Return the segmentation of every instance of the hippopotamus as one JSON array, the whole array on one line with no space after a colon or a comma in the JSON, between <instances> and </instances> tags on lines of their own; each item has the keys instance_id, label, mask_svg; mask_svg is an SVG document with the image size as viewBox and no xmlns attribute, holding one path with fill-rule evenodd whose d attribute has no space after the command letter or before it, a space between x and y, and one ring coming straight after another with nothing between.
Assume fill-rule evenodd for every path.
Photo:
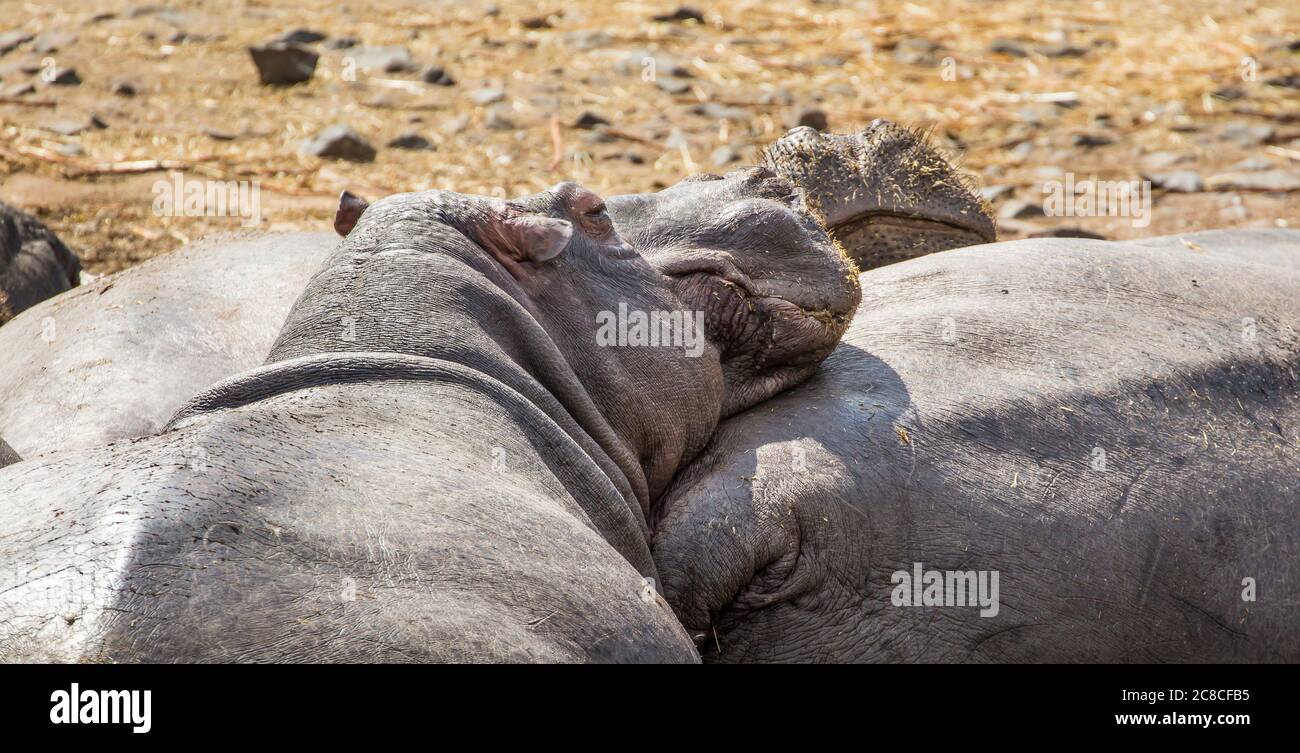
<instances>
[{"instance_id":1,"label":"hippopotamus","mask_svg":"<svg viewBox=\"0 0 1300 753\"><path fill-rule=\"evenodd\" d=\"M335 233L247 233L213 236L47 301L0 329L0 352L13 354L0 379L0 432L24 458L58 449L87 448L156 431L187 399L221 379L260 365L307 278L338 245ZM849 135L822 134L807 127L796 128L769 147L759 168L743 168L725 176L697 175L661 192L607 197L608 211L619 229L653 265L680 264L693 243L731 266L715 276L743 286L745 277L762 280L773 242L752 228L755 207L770 199L755 193L762 185L785 202L792 190L803 211L815 218L861 269L903 258L996 239L988 209L948 162L916 133L885 121L876 121ZM342 198L334 229L344 231L364 204L349 194ZM822 284L804 270L810 291ZM773 181L772 172L794 185Z\"/></svg>"},{"instance_id":2,"label":"hippopotamus","mask_svg":"<svg viewBox=\"0 0 1300 753\"><path fill-rule=\"evenodd\" d=\"M1215 662L1300 661L1300 309L1300 230L1222 230L1128 242L1043 238L975 246L917 258L861 274L862 304L837 349L808 381L721 424L704 453L682 471L652 510L653 552L666 596L708 662Z\"/></svg>"},{"instance_id":3,"label":"hippopotamus","mask_svg":"<svg viewBox=\"0 0 1300 753\"><path fill-rule=\"evenodd\" d=\"M656 591L646 515L678 469L702 449L720 418L771 397L833 347L860 295L847 260L811 217L771 197L750 208L769 241L767 278L737 277L722 255L697 247L666 276L619 235L601 198L575 184L562 185L513 203L438 191L390 196L362 209L345 200L338 221L348 234L309 280L260 366L221 381L187 401L160 433L89 449L58 451L6 467L0 478L0 642L6 659L32 661L697 661L694 645ZM664 313L680 324L658 342L600 336L612 313ZM755 175L752 193L790 195L790 185L769 175ZM781 268L827 280L815 293L798 287Z\"/></svg>"},{"instance_id":4,"label":"hippopotamus","mask_svg":"<svg viewBox=\"0 0 1300 753\"><path fill-rule=\"evenodd\" d=\"M54 233L33 217L0 201L0 326L17 314L46 299L77 286L81 276L80 259Z\"/></svg>"}]
</instances>

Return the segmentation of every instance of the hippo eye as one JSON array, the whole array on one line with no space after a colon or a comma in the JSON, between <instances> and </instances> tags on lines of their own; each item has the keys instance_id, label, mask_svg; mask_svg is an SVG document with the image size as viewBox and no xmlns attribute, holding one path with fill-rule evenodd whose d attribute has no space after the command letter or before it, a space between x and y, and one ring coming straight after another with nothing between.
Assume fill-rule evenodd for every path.
<instances>
[{"instance_id":1,"label":"hippo eye","mask_svg":"<svg viewBox=\"0 0 1300 753\"><path fill-rule=\"evenodd\" d=\"M607 209L605 204L603 203L585 212L586 216L596 219L607 219Z\"/></svg>"}]
</instances>

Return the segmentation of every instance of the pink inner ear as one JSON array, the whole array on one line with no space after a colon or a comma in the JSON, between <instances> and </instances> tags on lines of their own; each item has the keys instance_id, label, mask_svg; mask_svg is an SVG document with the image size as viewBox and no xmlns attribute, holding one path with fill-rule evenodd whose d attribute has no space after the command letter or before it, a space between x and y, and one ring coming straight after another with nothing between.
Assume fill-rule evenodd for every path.
<instances>
[{"instance_id":1,"label":"pink inner ear","mask_svg":"<svg viewBox=\"0 0 1300 753\"><path fill-rule=\"evenodd\" d=\"M573 227L567 220L527 215L516 219L521 225L520 231L524 252L523 257L538 262L543 262L559 256L567 246L573 234Z\"/></svg>"},{"instance_id":2,"label":"pink inner ear","mask_svg":"<svg viewBox=\"0 0 1300 753\"><path fill-rule=\"evenodd\" d=\"M512 213L496 217L491 223L493 232L487 248L494 253L515 261L543 262L559 256L567 246L573 234L572 224L564 220L529 214Z\"/></svg>"}]
</instances>

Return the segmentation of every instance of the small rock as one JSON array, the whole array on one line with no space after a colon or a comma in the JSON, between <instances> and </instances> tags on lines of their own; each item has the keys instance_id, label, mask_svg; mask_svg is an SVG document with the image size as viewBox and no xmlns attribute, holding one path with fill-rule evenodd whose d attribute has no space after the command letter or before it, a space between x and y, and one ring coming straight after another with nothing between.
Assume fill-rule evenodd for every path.
<instances>
[{"instance_id":1,"label":"small rock","mask_svg":"<svg viewBox=\"0 0 1300 753\"><path fill-rule=\"evenodd\" d=\"M353 37L341 37L328 40L323 44L326 49L334 50L349 49L359 44L359 40Z\"/></svg>"},{"instance_id":2,"label":"small rock","mask_svg":"<svg viewBox=\"0 0 1300 753\"><path fill-rule=\"evenodd\" d=\"M818 131L825 132L828 128L828 118L825 112L816 108L804 108L796 113L793 122L795 126L806 126Z\"/></svg>"},{"instance_id":3,"label":"small rock","mask_svg":"<svg viewBox=\"0 0 1300 753\"><path fill-rule=\"evenodd\" d=\"M1014 194L1015 186L1010 184L1002 184L984 187L980 189L980 195L986 201L991 203L1004 197L1008 197Z\"/></svg>"},{"instance_id":4,"label":"small rock","mask_svg":"<svg viewBox=\"0 0 1300 753\"><path fill-rule=\"evenodd\" d=\"M494 130L512 130L516 128L514 121L507 115L503 107L494 107L489 110L484 123L485 127Z\"/></svg>"},{"instance_id":5,"label":"small rock","mask_svg":"<svg viewBox=\"0 0 1300 753\"><path fill-rule=\"evenodd\" d=\"M474 103L480 106L484 106L503 101L506 97L504 90L497 88L489 87L475 90L468 95Z\"/></svg>"},{"instance_id":6,"label":"small rock","mask_svg":"<svg viewBox=\"0 0 1300 753\"><path fill-rule=\"evenodd\" d=\"M668 93L674 95L678 95L683 94L689 91L691 87L689 83L681 79L665 78L656 78L654 82L655 86Z\"/></svg>"},{"instance_id":7,"label":"small rock","mask_svg":"<svg viewBox=\"0 0 1300 753\"><path fill-rule=\"evenodd\" d=\"M1236 101L1242 99L1246 96L1246 92L1241 86L1231 85L1219 89L1212 93L1214 97L1228 101Z\"/></svg>"},{"instance_id":8,"label":"small rock","mask_svg":"<svg viewBox=\"0 0 1300 753\"><path fill-rule=\"evenodd\" d=\"M21 45L33 39L32 35L21 30L14 30L0 34L0 55L5 55L12 51Z\"/></svg>"},{"instance_id":9,"label":"small rock","mask_svg":"<svg viewBox=\"0 0 1300 753\"><path fill-rule=\"evenodd\" d=\"M75 33L53 31L41 33L35 37L31 46L31 51L38 54L47 54L56 52L64 48L72 46L77 41L78 37Z\"/></svg>"},{"instance_id":10,"label":"small rock","mask_svg":"<svg viewBox=\"0 0 1300 753\"><path fill-rule=\"evenodd\" d=\"M264 85L290 85L308 81L312 78L319 56L316 52L300 45L281 42L272 42L262 46L249 47L248 50L257 69L260 81Z\"/></svg>"},{"instance_id":11,"label":"small rock","mask_svg":"<svg viewBox=\"0 0 1300 753\"><path fill-rule=\"evenodd\" d=\"M397 137L387 143L387 147L399 149L432 151L436 149L436 146L426 138L417 133L408 133Z\"/></svg>"},{"instance_id":12,"label":"small rock","mask_svg":"<svg viewBox=\"0 0 1300 753\"><path fill-rule=\"evenodd\" d=\"M990 51L994 53L1004 54L1010 56L1020 58L1026 57L1027 53L1022 44L1015 40L1000 38L993 41L990 45Z\"/></svg>"},{"instance_id":13,"label":"small rock","mask_svg":"<svg viewBox=\"0 0 1300 753\"><path fill-rule=\"evenodd\" d=\"M408 48L404 46L382 46L378 47L361 47L350 55L358 69L365 71L390 73L413 72L417 67Z\"/></svg>"},{"instance_id":14,"label":"small rock","mask_svg":"<svg viewBox=\"0 0 1300 753\"><path fill-rule=\"evenodd\" d=\"M305 154L327 158L339 159L356 162L372 162L376 155L376 150L366 140L345 124L337 124L326 128L312 138L303 143L301 151Z\"/></svg>"},{"instance_id":15,"label":"small rock","mask_svg":"<svg viewBox=\"0 0 1300 753\"><path fill-rule=\"evenodd\" d=\"M468 114L461 114L443 122L440 128L444 133L458 133L465 130L470 125L470 118Z\"/></svg>"},{"instance_id":16,"label":"small rock","mask_svg":"<svg viewBox=\"0 0 1300 753\"><path fill-rule=\"evenodd\" d=\"M1252 171L1272 169L1276 165L1271 161L1261 157L1250 157L1229 167L1229 171Z\"/></svg>"},{"instance_id":17,"label":"small rock","mask_svg":"<svg viewBox=\"0 0 1300 753\"><path fill-rule=\"evenodd\" d=\"M620 152L607 155L602 159L609 160L621 159L633 164L644 164L645 160L644 156L638 153L629 151L630 152Z\"/></svg>"},{"instance_id":18,"label":"small rock","mask_svg":"<svg viewBox=\"0 0 1300 753\"><path fill-rule=\"evenodd\" d=\"M760 103L766 105L792 106L795 102L795 97L788 89L782 88L778 88L764 92L759 98Z\"/></svg>"},{"instance_id":19,"label":"small rock","mask_svg":"<svg viewBox=\"0 0 1300 753\"><path fill-rule=\"evenodd\" d=\"M1077 133L1072 136L1072 144L1077 147L1088 148L1094 148L1111 144L1113 143L1113 139L1104 135L1088 133Z\"/></svg>"},{"instance_id":20,"label":"small rock","mask_svg":"<svg viewBox=\"0 0 1300 753\"><path fill-rule=\"evenodd\" d=\"M30 95L36 91L36 87L31 82L22 82L13 85L4 90L4 96L9 97L20 97Z\"/></svg>"},{"instance_id":21,"label":"small rock","mask_svg":"<svg viewBox=\"0 0 1300 753\"><path fill-rule=\"evenodd\" d=\"M940 45L923 38L907 38L898 42L894 50L894 59L901 63L913 65L934 65L938 63L938 52L943 49Z\"/></svg>"},{"instance_id":22,"label":"small rock","mask_svg":"<svg viewBox=\"0 0 1300 753\"><path fill-rule=\"evenodd\" d=\"M1008 151L1008 158L1017 163L1027 160L1031 155L1035 148L1034 142L1030 140L1026 140L1017 144Z\"/></svg>"},{"instance_id":23,"label":"small rock","mask_svg":"<svg viewBox=\"0 0 1300 753\"><path fill-rule=\"evenodd\" d=\"M617 65L617 71L624 75L650 75L655 77L670 76L682 78L692 78L693 74L688 63L682 59L660 52L648 50L640 50L631 52L624 56Z\"/></svg>"},{"instance_id":24,"label":"small rock","mask_svg":"<svg viewBox=\"0 0 1300 753\"><path fill-rule=\"evenodd\" d=\"M114 81L111 87L111 93L118 96L129 97L135 96L137 92L136 88L131 82L123 80Z\"/></svg>"},{"instance_id":25,"label":"small rock","mask_svg":"<svg viewBox=\"0 0 1300 753\"><path fill-rule=\"evenodd\" d=\"M1035 238L1081 238L1099 240L1107 240L1106 236L1074 226L1061 226L1031 233L1026 237Z\"/></svg>"},{"instance_id":26,"label":"small rock","mask_svg":"<svg viewBox=\"0 0 1300 753\"><path fill-rule=\"evenodd\" d=\"M1267 79L1265 83L1272 86L1283 88L1300 89L1300 74L1296 74L1292 73Z\"/></svg>"},{"instance_id":27,"label":"small rock","mask_svg":"<svg viewBox=\"0 0 1300 753\"><path fill-rule=\"evenodd\" d=\"M597 126L583 139L589 144L599 144L612 143L617 141L617 137L605 126Z\"/></svg>"},{"instance_id":28,"label":"small rock","mask_svg":"<svg viewBox=\"0 0 1300 753\"><path fill-rule=\"evenodd\" d=\"M421 79L427 83L439 86L453 86L456 82L452 76L441 66L437 65L430 65L421 75Z\"/></svg>"},{"instance_id":29,"label":"small rock","mask_svg":"<svg viewBox=\"0 0 1300 753\"><path fill-rule=\"evenodd\" d=\"M202 130L204 134L216 141L235 141L236 135L230 132L208 127L204 127Z\"/></svg>"},{"instance_id":30,"label":"small rock","mask_svg":"<svg viewBox=\"0 0 1300 753\"><path fill-rule=\"evenodd\" d=\"M1300 190L1300 173L1281 169L1270 170L1230 172L1210 177L1207 183L1211 190L1222 191L1230 190L1280 192L1288 192Z\"/></svg>"},{"instance_id":31,"label":"small rock","mask_svg":"<svg viewBox=\"0 0 1300 753\"><path fill-rule=\"evenodd\" d=\"M72 157L79 157L85 155L85 151L80 145L71 143L61 144L56 147L56 151L65 156Z\"/></svg>"},{"instance_id":32,"label":"small rock","mask_svg":"<svg viewBox=\"0 0 1300 753\"><path fill-rule=\"evenodd\" d=\"M717 120L729 120L736 121L747 120L750 116L749 112L742 108L724 105L714 102L708 102L692 106L689 111L693 114Z\"/></svg>"},{"instance_id":33,"label":"small rock","mask_svg":"<svg viewBox=\"0 0 1300 753\"><path fill-rule=\"evenodd\" d=\"M520 19L519 24L526 29L548 29L554 27L548 16L535 16L526 18Z\"/></svg>"},{"instance_id":34,"label":"small rock","mask_svg":"<svg viewBox=\"0 0 1300 753\"><path fill-rule=\"evenodd\" d=\"M696 9L688 6L679 6L673 13L652 16L652 20L659 22L684 22L693 21L699 23L704 23L705 19L703 13Z\"/></svg>"},{"instance_id":35,"label":"small rock","mask_svg":"<svg viewBox=\"0 0 1300 753\"><path fill-rule=\"evenodd\" d=\"M63 121L56 121L43 125L43 129L65 136L74 136L84 132L92 126L89 121L80 122L78 121L65 120Z\"/></svg>"},{"instance_id":36,"label":"small rock","mask_svg":"<svg viewBox=\"0 0 1300 753\"><path fill-rule=\"evenodd\" d=\"M53 85L62 86L77 86L81 84L82 80L74 68L56 68L48 82Z\"/></svg>"},{"instance_id":37,"label":"small rock","mask_svg":"<svg viewBox=\"0 0 1300 753\"><path fill-rule=\"evenodd\" d=\"M1056 106L1065 109L1073 109L1077 107L1081 104L1081 100L1078 94L1073 92L1069 92L1052 99L1051 102Z\"/></svg>"},{"instance_id":38,"label":"small rock","mask_svg":"<svg viewBox=\"0 0 1300 753\"><path fill-rule=\"evenodd\" d=\"M1155 170L1159 170L1171 167L1177 164L1192 161L1192 156L1182 153L1167 151L1158 151L1146 155L1142 160L1144 167Z\"/></svg>"},{"instance_id":39,"label":"small rock","mask_svg":"<svg viewBox=\"0 0 1300 753\"><path fill-rule=\"evenodd\" d=\"M724 145L717 148L711 153L710 158L711 162L716 166L721 167L741 159L739 152L734 148L728 145Z\"/></svg>"},{"instance_id":40,"label":"small rock","mask_svg":"<svg viewBox=\"0 0 1300 753\"><path fill-rule=\"evenodd\" d=\"M607 47L614 42L610 34L602 30L584 30L566 33L563 37L564 42L570 47L577 50L589 50Z\"/></svg>"},{"instance_id":41,"label":"small rock","mask_svg":"<svg viewBox=\"0 0 1300 753\"><path fill-rule=\"evenodd\" d=\"M298 28L281 35L275 40L288 44L312 44L326 39L326 35L318 31L302 28Z\"/></svg>"},{"instance_id":42,"label":"small rock","mask_svg":"<svg viewBox=\"0 0 1300 753\"><path fill-rule=\"evenodd\" d=\"M1046 57L1053 58L1077 58L1085 56L1089 52L1087 48L1080 47L1065 42L1052 44L1038 46L1036 49L1038 53Z\"/></svg>"},{"instance_id":43,"label":"small rock","mask_svg":"<svg viewBox=\"0 0 1300 753\"><path fill-rule=\"evenodd\" d=\"M1190 170L1176 170L1168 172L1157 172L1147 173L1143 175L1146 180L1150 181L1153 187L1172 192L1183 193L1198 193L1205 190L1205 182L1197 172Z\"/></svg>"},{"instance_id":44,"label":"small rock","mask_svg":"<svg viewBox=\"0 0 1300 753\"><path fill-rule=\"evenodd\" d=\"M603 117L587 110L581 114L573 124L575 128L590 130L602 125L610 125L610 121Z\"/></svg>"},{"instance_id":45,"label":"small rock","mask_svg":"<svg viewBox=\"0 0 1300 753\"><path fill-rule=\"evenodd\" d=\"M1275 130L1272 126L1264 125L1254 125L1243 122L1235 122L1226 126L1221 133L1221 139L1235 142L1244 146L1249 146L1261 144L1273 138Z\"/></svg>"},{"instance_id":46,"label":"small rock","mask_svg":"<svg viewBox=\"0 0 1300 753\"><path fill-rule=\"evenodd\" d=\"M678 128L673 128L668 137L664 143L664 148L668 150L679 150L683 148L689 148L689 142L684 133Z\"/></svg>"},{"instance_id":47,"label":"small rock","mask_svg":"<svg viewBox=\"0 0 1300 753\"><path fill-rule=\"evenodd\" d=\"M1021 219L1031 217L1040 217L1046 215L1040 202L1032 202L1020 199L1013 199L1006 202L999 211L998 215L1000 219Z\"/></svg>"}]
</instances>

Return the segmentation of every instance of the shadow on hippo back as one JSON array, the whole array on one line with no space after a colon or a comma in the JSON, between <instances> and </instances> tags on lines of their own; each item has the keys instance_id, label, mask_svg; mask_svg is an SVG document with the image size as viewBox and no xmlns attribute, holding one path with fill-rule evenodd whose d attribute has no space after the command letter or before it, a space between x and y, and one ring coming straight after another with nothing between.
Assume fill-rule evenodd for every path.
<instances>
[{"instance_id":1,"label":"shadow on hippo back","mask_svg":"<svg viewBox=\"0 0 1300 753\"><path fill-rule=\"evenodd\" d=\"M804 204L863 271L939 251L997 241L991 209L975 192L973 179L962 174L940 151L930 144L924 131L909 129L878 118L855 134L822 134L807 126L793 129L763 152L762 164L799 187Z\"/></svg>"}]
</instances>

